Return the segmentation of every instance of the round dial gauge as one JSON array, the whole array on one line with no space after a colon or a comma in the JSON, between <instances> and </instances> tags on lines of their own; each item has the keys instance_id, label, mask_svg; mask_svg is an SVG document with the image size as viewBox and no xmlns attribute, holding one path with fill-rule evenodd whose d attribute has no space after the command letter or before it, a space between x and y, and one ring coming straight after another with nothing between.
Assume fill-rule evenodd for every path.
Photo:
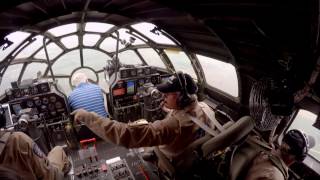
<instances>
[{"instance_id":1,"label":"round dial gauge","mask_svg":"<svg viewBox=\"0 0 320 180\"><path fill-rule=\"evenodd\" d=\"M27 106L30 108L31 108L35 105L34 104L32 100L28 100L27 102Z\"/></svg>"}]
</instances>

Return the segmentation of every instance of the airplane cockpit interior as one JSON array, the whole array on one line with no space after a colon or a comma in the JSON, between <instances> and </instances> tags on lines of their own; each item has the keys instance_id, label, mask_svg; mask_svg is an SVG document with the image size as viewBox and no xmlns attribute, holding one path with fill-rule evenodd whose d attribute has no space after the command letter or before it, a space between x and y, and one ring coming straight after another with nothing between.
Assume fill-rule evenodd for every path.
<instances>
[{"instance_id":1,"label":"airplane cockpit interior","mask_svg":"<svg viewBox=\"0 0 320 180\"><path fill-rule=\"evenodd\" d=\"M63 179L77 180L86 179L134 180L175 179L169 175L162 175L157 165L150 163L146 156L149 147L128 148L109 142L87 129L83 128L84 124L76 123L72 112L76 110L70 104L70 95L78 86L72 82L77 73L86 74L89 83L100 86L108 121L115 121L131 125L135 123L152 123L163 120L170 114L170 110L163 108L164 94L157 90L157 86L169 81L181 72L189 74L198 86L197 99L203 106L203 112L217 127L213 130L198 124L205 132L213 132L195 141L187 147L193 151L184 158L193 160L190 179L202 180L207 179L227 179L234 180L245 179L254 158L260 151L272 151L280 148L282 139L289 130L297 129L305 134L307 148L303 162L295 162L289 166L287 179L293 180L308 179L319 179L320 175L320 24L320 2L316 0L296 1L242 1L230 0L226 1L212 0L183 1L179 0L49 0L13 0L1 3L0 10L0 132L22 132L28 135L46 155L57 145L62 146L71 164L70 170ZM174 169L172 162L164 157L164 162L169 170ZM88 95L87 102L94 101Z\"/></svg>"}]
</instances>

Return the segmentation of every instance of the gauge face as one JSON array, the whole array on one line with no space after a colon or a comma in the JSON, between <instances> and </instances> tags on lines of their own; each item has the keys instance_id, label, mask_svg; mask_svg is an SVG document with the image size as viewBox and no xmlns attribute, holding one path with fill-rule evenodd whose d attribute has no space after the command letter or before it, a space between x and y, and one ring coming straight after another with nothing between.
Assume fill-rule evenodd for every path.
<instances>
[{"instance_id":1,"label":"gauge face","mask_svg":"<svg viewBox=\"0 0 320 180\"><path fill-rule=\"evenodd\" d=\"M132 76L136 76L137 74L137 70L135 69L131 69L130 72L131 77Z\"/></svg>"},{"instance_id":2,"label":"gauge face","mask_svg":"<svg viewBox=\"0 0 320 180\"><path fill-rule=\"evenodd\" d=\"M38 88L36 87L32 87L31 90L31 92L33 95L38 93Z\"/></svg>"},{"instance_id":3,"label":"gauge face","mask_svg":"<svg viewBox=\"0 0 320 180\"><path fill-rule=\"evenodd\" d=\"M128 71L127 70L123 70L119 73L121 73L121 78L127 78L128 76Z\"/></svg>"},{"instance_id":4,"label":"gauge face","mask_svg":"<svg viewBox=\"0 0 320 180\"><path fill-rule=\"evenodd\" d=\"M31 108L35 105L34 104L32 100L28 100L26 104L27 104L27 107Z\"/></svg>"},{"instance_id":5,"label":"gauge face","mask_svg":"<svg viewBox=\"0 0 320 180\"><path fill-rule=\"evenodd\" d=\"M55 105L50 103L48 106L48 108L51 112L52 111L55 109Z\"/></svg>"},{"instance_id":6,"label":"gauge face","mask_svg":"<svg viewBox=\"0 0 320 180\"><path fill-rule=\"evenodd\" d=\"M42 103L44 104L48 104L49 103L49 99L45 97L42 99Z\"/></svg>"},{"instance_id":7,"label":"gauge face","mask_svg":"<svg viewBox=\"0 0 320 180\"><path fill-rule=\"evenodd\" d=\"M145 74L147 75L151 74L151 69L149 68L145 68Z\"/></svg>"},{"instance_id":8,"label":"gauge face","mask_svg":"<svg viewBox=\"0 0 320 180\"><path fill-rule=\"evenodd\" d=\"M47 84L41 84L40 86L41 92L48 92L49 90L49 86L48 88Z\"/></svg>"},{"instance_id":9,"label":"gauge face","mask_svg":"<svg viewBox=\"0 0 320 180\"><path fill-rule=\"evenodd\" d=\"M41 100L39 99L35 99L34 102L36 106L40 106L41 104Z\"/></svg>"},{"instance_id":10,"label":"gauge face","mask_svg":"<svg viewBox=\"0 0 320 180\"><path fill-rule=\"evenodd\" d=\"M54 102L52 103L56 102L56 97L54 96L50 96L50 102Z\"/></svg>"},{"instance_id":11,"label":"gauge face","mask_svg":"<svg viewBox=\"0 0 320 180\"><path fill-rule=\"evenodd\" d=\"M62 103L60 102L56 102L55 105L56 108L58 109L62 108Z\"/></svg>"}]
</instances>

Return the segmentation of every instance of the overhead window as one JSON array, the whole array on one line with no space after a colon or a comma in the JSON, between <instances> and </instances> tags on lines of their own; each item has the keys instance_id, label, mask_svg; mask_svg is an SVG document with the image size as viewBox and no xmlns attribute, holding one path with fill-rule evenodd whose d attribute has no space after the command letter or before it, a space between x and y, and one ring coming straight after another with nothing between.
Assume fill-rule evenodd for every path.
<instances>
[{"instance_id":1,"label":"overhead window","mask_svg":"<svg viewBox=\"0 0 320 180\"><path fill-rule=\"evenodd\" d=\"M60 36L76 32L77 30L77 24L75 23L71 23L73 24L69 24L56 27L49 30L47 31L49 32L53 35L57 37Z\"/></svg>"},{"instance_id":2,"label":"overhead window","mask_svg":"<svg viewBox=\"0 0 320 180\"><path fill-rule=\"evenodd\" d=\"M127 29L123 29L123 28L118 30L122 45L130 44L135 45L137 45L146 44L141 40L128 33L130 31ZM115 33L112 34L116 37L117 37Z\"/></svg>"},{"instance_id":3,"label":"overhead window","mask_svg":"<svg viewBox=\"0 0 320 180\"><path fill-rule=\"evenodd\" d=\"M52 66L53 71L54 75L67 75L69 76L75 68L80 67L80 53L78 49L67 53L60 57Z\"/></svg>"},{"instance_id":4,"label":"overhead window","mask_svg":"<svg viewBox=\"0 0 320 180\"><path fill-rule=\"evenodd\" d=\"M132 25L131 27L135 29L141 33L142 34L146 36L153 41L160 44L176 45L175 43L166 36L162 34L163 33L159 31L156 26L150 23L140 23L138 24Z\"/></svg>"},{"instance_id":5,"label":"overhead window","mask_svg":"<svg viewBox=\"0 0 320 180\"><path fill-rule=\"evenodd\" d=\"M87 23L86 23L85 27L85 31L89 32L93 32L104 33L106 32L113 27L114 27L113 25L105 23L89 22Z\"/></svg>"},{"instance_id":6,"label":"overhead window","mask_svg":"<svg viewBox=\"0 0 320 180\"><path fill-rule=\"evenodd\" d=\"M35 37L33 37L34 41L22 50L16 57L17 59L22 58L27 58L29 57L33 54L39 49L43 46L43 36L39 35ZM46 42L50 41L48 40L50 39L46 39Z\"/></svg>"},{"instance_id":7,"label":"overhead window","mask_svg":"<svg viewBox=\"0 0 320 180\"><path fill-rule=\"evenodd\" d=\"M49 58L49 60L53 60L55 58L64 51L58 46L54 43L49 43L47 46L47 50ZM46 60L46 57L45 52L43 47L35 56L36 59L42 59Z\"/></svg>"},{"instance_id":8,"label":"overhead window","mask_svg":"<svg viewBox=\"0 0 320 180\"><path fill-rule=\"evenodd\" d=\"M147 63L148 65L155 66L166 69L166 67L160 57L157 53L156 51L151 48L145 48L141 49L138 49L138 51Z\"/></svg>"},{"instance_id":9,"label":"overhead window","mask_svg":"<svg viewBox=\"0 0 320 180\"><path fill-rule=\"evenodd\" d=\"M105 51L110 52L115 52L116 50L116 43L117 43L116 39L109 37L107 38L101 43L100 48ZM119 50L125 47L124 46L124 45L119 42Z\"/></svg>"},{"instance_id":10,"label":"overhead window","mask_svg":"<svg viewBox=\"0 0 320 180\"><path fill-rule=\"evenodd\" d=\"M197 55L197 59L198 58L203 70L207 84L212 87L216 88L226 93L235 97L238 97L238 81L236 72L235 67L231 64L220 61L216 59L200 55Z\"/></svg>"},{"instance_id":11,"label":"overhead window","mask_svg":"<svg viewBox=\"0 0 320 180\"><path fill-rule=\"evenodd\" d=\"M27 65L27 66L24 72L21 80L28 79L33 79L37 78L37 73L40 72L42 76L43 74L44 76L44 73L47 67L47 64L45 63L38 63L34 62Z\"/></svg>"},{"instance_id":12,"label":"overhead window","mask_svg":"<svg viewBox=\"0 0 320 180\"><path fill-rule=\"evenodd\" d=\"M307 135L311 135L315 140L315 146L309 150L308 154L310 155L319 161L320 161L320 133L319 129L315 128L313 125L315 122L317 118L317 115L309 111L305 110L299 110L299 111L296 116L289 128L288 130L294 129L298 129L302 131Z\"/></svg>"},{"instance_id":13,"label":"overhead window","mask_svg":"<svg viewBox=\"0 0 320 180\"><path fill-rule=\"evenodd\" d=\"M73 36L68 36L63 38L62 37L60 41L68 48L71 49L77 47L79 44L79 40L77 35L71 35Z\"/></svg>"},{"instance_id":14,"label":"overhead window","mask_svg":"<svg viewBox=\"0 0 320 180\"><path fill-rule=\"evenodd\" d=\"M111 57L110 57L104 53L101 52L96 50L88 49L83 49L83 62L84 66L90 67L97 71L100 70L102 70L106 65L107 60L111 60Z\"/></svg>"},{"instance_id":15,"label":"overhead window","mask_svg":"<svg viewBox=\"0 0 320 180\"><path fill-rule=\"evenodd\" d=\"M16 64L14 65L10 65L6 70L2 79L2 81L0 87L0 94L2 94L4 93L6 89L11 88L11 82L17 81L23 65L21 64Z\"/></svg>"},{"instance_id":16,"label":"overhead window","mask_svg":"<svg viewBox=\"0 0 320 180\"><path fill-rule=\"evenodd\" d=\"M174 67L176 71L181 71L185 73L188 73L192 78L197 79L196 73L195 72L191 64L191 62L190 60L184 52L180 50L176 49L166 49L165 52L169 58Z\"/></svg>"},{"instance_id":17,"label":"overhead window","mask_svg":"<svg viewBox=\"0 0 320 180\"><path fill-rule=\"evenodd\" d=\"M134 65L141 64L142 66L142 62L141 60L135 52L131 50L127 50L129 51L126 51L119 53L118 58L119 56L120 63L130 65Z\"/></svg>"},{"instance_id":18,"label":"overhead window","mask_svg":"<svg viewBox=\"0 0 320 180\"><path fill-rule=\"evenodd\" d=\"M17 31L18 32L14 32L5 37L4 39L8 39L12 44L3 50L4 46L1 46L0 53L0 61L2 61L4 59L16 48L31 34L29 33L28 33Z\"/></svg>"},{"instance_id":19,"label":"overhead window","mask_svg":"<svg viewBox=\"0 0 320 180\"><path fill-rule=\"evenodd\" d=\"M100 35L92 34L85 34L83 37L83 42L84 46L92 46L96 45L96 44L100 38L101 37Z\"/></svg>"}]
</instances>

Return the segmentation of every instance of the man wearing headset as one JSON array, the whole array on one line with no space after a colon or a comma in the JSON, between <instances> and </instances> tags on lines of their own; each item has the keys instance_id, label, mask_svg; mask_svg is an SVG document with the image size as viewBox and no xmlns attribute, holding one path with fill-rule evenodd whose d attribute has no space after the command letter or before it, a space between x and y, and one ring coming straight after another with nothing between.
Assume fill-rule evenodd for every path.
<instances>
[{"instance_id":1,"label":"man wearing headset","mask_svg":"<svg viewBox=\"0 0 320 180\"><path fill-rule=\"evenodd\" d=\"M247 175L246 180L284 180L289 178L288 171L288 167L295 162L298 161L302 162L305 158L308 152L309 145L308 140L305 134L298 130L294 129L290 130L284 135L280 148L273 152L269 153L262 152L254 159L250 169L249 170Z\"/></svg>"},{"instance_id":2,"label":"man wearing headset","mask_svg":"<svg viewBox=\"0 0 320 180\"><path fill-rule=\"evenodd\" d=\"M158 150L174 165L187 157L181 157L181 156L188 145L200 137L204 136L205 132L191 120L191 116L210 126L209 120L200 107L196 96L197 86L190 75L180 72L173 76L166 82L157 86L157 89L164 94L164 106L170 110L167 116L162 120L155 121L151 123L146 122L144 123L123 123L116 121L106 120L94 113L81 110L74 112L76 121L82 122L103 139L108 140L116 144L129 148L146 147L157 146ZM166 170L158 160L158 167L164 171Z\"/></svg>"}]
</instances>

